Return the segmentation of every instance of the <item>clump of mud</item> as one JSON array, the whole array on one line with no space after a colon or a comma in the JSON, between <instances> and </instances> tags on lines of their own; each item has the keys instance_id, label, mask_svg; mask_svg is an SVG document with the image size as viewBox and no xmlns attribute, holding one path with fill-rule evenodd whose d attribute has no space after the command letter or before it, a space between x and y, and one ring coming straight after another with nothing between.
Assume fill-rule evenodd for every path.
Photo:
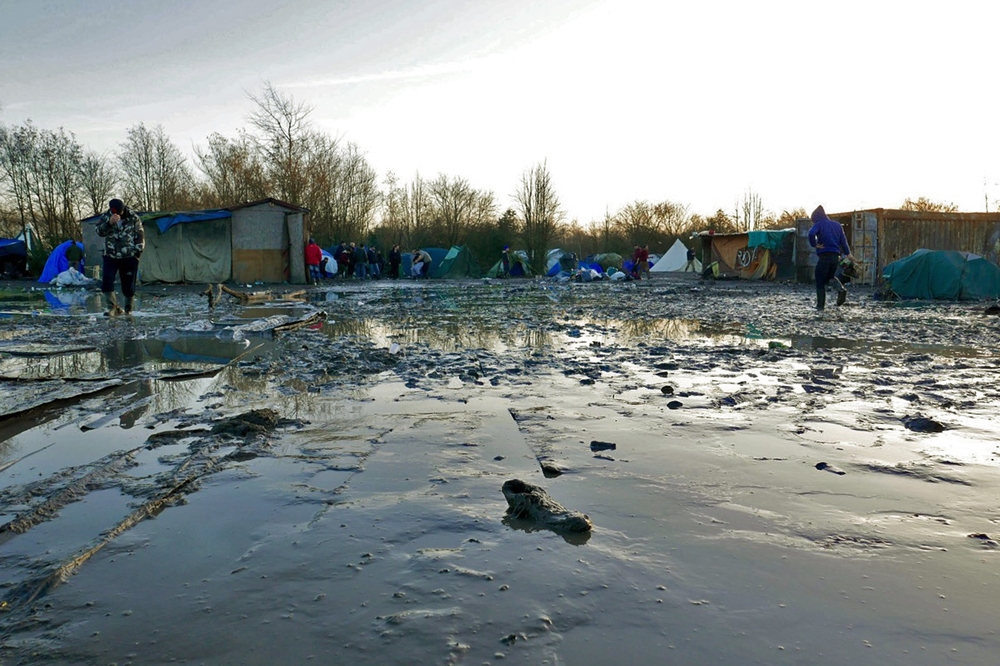
<instances>
[{"instance_id":1,"label":"clump of mud","mask_svg":"<svg viewBox=\"0 0 1000 666\"><path fill-rule=\"evenodd\" d=\"M223 420L213 425L210 431L213 435L231 436L244 439L259 436L264 436L275 430L279 423L281 417L276 410L269 408L252 410Z\"/></svg>"},{"instance_id":2,"label":"clump of mud","mask_svg":"<svg viewBox=\"0 0 1000 666\"><path fill-rule=\"evenodd\" d=\"M569 510L550 497L543 488L517 479L510 479L503 484L502 491L508 503L507 515L515 518L531 520L542 526L557 532L584 533L592 530L593 524L587 515Z\"/></svg>"}]
</instances>

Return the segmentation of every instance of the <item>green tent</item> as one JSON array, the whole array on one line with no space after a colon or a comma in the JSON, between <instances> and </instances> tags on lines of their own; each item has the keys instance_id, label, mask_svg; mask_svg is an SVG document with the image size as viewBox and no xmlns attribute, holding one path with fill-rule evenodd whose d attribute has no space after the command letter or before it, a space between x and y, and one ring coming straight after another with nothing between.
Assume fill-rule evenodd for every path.
<instances>
[{"instance_id":1,"label":"green tent","mask_svg":"<svg viewBox=\"0 0 1000 666\"><path fill-rule=\"evenodd\" d=\"M530 277L534 275L534 272L529 264L527 252L523 250L510 251L510 277ZM486 276L491 278L495 278L500 274L501 260L499 260L487 271Z\"/></svg>"},{"instance_id":2,"label":"green tent","mask_svg":"<svg viewBox=\"0 0 1000 666\"><path fill-rule=\"evenodd\" d=\"M477 278L482 277L482 270L470 249L466 246L452 246L441 262L433 264L429 274L429 278L444 279Z\"/></svg>"},{"instance_id":3,"label":"green tent","mask_svg":"<svg viewBox=\"0 0 1000 666\"><path fill-rule=\"evenodd\" d=\"M887 265L883 271L882 277L889 290L899 298L910 299L978 300L1000 298L1000 267L986 259L977 255L955 251L937 251L919 249L911 255Z\"/></svg>"}]
</instances>

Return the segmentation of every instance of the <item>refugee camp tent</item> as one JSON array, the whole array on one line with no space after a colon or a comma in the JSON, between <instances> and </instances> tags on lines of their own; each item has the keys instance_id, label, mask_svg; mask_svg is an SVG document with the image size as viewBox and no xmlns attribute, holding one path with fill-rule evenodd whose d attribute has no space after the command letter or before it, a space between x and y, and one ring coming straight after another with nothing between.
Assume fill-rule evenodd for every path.
<instances>
[{"instance_id":1,"label":"refugee camp tent","mask_svg":"<svg viewBox=\"0 0 1000 666\"><path fill-rule=\"evenodd\" d=\"M713 269L713 275L720 278L762 279L766 280L785 279L795 279L794 251L795 229L779 230L755 231L726 234L715 234L711 232L702 232L698 234L703 244L702 255Z\"/></svg>"},{"instance_id":2,"label":"refugee camp tent","mask_svg":"<svg viewBox=\"0 0 1000 666\"><path fill-rule=\"evenodd\" d=\"M598 264L606 273L610 267L619 268L622 268L624 259L620 254L614 253L602 253L587 258L585 262L589 264Z\"/></svg>"},{"instance_id":3,"label":"refugee camp tent","mask_svg":"<svg viewBox=\"0 0 1000 666\"><path fill-rule=\"evenodd\" d=\"M687 263L687 254L688 248L680 239L676 239L674 243L671 247L650 269L651 272L670 272L683 271ZM702 270L701 262L696 257L695 262L695 272L700 274Z\"/></svg>"},{"instance_id":4,"label":"refugee camp tent","mask_svg":"<svg viewBox=\"0 0 1000 666\"><path fill-rule=\"evenodd\" d=\"M909 299L979 300L1000 298L1000 267L983 257L966 252L919 249L909 256L891 263L885 267L882 276L886 288L899 298Z\"/></svg>"},{"instance_id":5,"label":"refugee camp tent","mask_svg":"<svg viewBox=\"0 0 1000 666\"><path fill-rule=\"evenodd\" d=\"M546 254L546 275L550 277L554 276L564 271L569 272L576 269L578 265L576 254L556 248L549 250Z\"/></svg>"},{"instance_id":6,"label":"refugee camp tent","mask_svg":"<svg viewBox=\"0 0 1000 666\"><path fill-rule=\"evenodd\" d=\"M61 273L69 269L70 263L65 256L68 249L75 242L71 240L67 240L54 248L47 260L38 282L49 283ZM82 252L84 249L84 244L77 241L75 244ZM73 267L79 270L78 266Z\"/></svg>"},{"instance_id":7,"label":"refugee camp tent","mask_svg":"<svg viewBox=\"0 0 1000 666\"><path fill-rule=\"evenodd\" d=\"M140 260L139 275L141 282L194 283L212 283L233 281L239 283L266 283L287 282L303 285L306 281L304 250L307 237L305 223L306 209L269 198L228 208L208 210L140 213L145 233L146 247ZM87 257L100 257L103 253L104 239L97 235L96 226L101 216L94 216L81 221Z\"/></svg>"},{"instance_id":8,"label":"refugee camp tent","mask_svg":"<svg viewBox=\"0 0 1000 666\"><path fill-rule=\"evenodd\" d=\"M0 239L0 274L7 275L19 275L24 272L27 253L26 247L24 241L16 239Z\"/></svg>"},{"instance_id":9,"label":"refugee camp tent","mask_svg":"<svg viewBox=\"0 0 1000 666\"><path fill-rule=\"evenodd\" d=\"M428 277L440 279L480 278L483 273L471 250L466 246L452 246L438 262L432 253L433 262Z\"/></svg>"},{"instance_id":10,"label":"refugee camp tent","mask_svg":"<svg viewBox=\"0 0 1000 666\"><path fill-rule=\"evenodd\" d=\"M534 273L529 263L527 252L523 250L510 251L510 260L509 277L531 277ZM491 278L495 278L500 275L501 269L501 260L499 260L487 271L486 276Z\"/></svg>"}]
</instances>

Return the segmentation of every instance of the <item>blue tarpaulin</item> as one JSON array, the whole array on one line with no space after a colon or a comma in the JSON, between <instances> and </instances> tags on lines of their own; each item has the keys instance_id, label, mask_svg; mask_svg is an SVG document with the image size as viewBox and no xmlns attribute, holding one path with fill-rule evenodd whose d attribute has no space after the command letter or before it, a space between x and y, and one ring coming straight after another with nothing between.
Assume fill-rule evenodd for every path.
<instances>
[{"instance_id":1,"label":"blue tarpaulin","mask_svg":"<svg viewBox=\"0 0 1000 666\"><path fill-rule=\"evenodd\" d=\"M145 222L156 222L159 232L163 234L175 225L180 224L228 218L232 217L232 212L224 209L213 209L215 210L193 211L184 211L160 213L152 213L140 214L141 219Z\"/></svg>"},{"instance_id":2,"label":"blue tarpaulin","mask_svg":"<svg viewBox=\"0 0 1000 666\"><path fill-rule=\"evenodd\" d=\"M68 240L55 247L47 260L38 282L47 283L69 268L69 262L65 256L66 251L74 241ZM80 249L82 253L84 249L83 243L77 242L76 244Z\"/></svg>"},{"instance_id":3,"label":"blue tarpaulin","mask_svg":"<svg viewBox=\"0 0 1000 666\"><path fill-rule=\"evenodd\" d=\"M7 256L15 256L26 257L27 253L24 241L12 239L0 239L0 257Z\"/></svg>"}]
</instances>

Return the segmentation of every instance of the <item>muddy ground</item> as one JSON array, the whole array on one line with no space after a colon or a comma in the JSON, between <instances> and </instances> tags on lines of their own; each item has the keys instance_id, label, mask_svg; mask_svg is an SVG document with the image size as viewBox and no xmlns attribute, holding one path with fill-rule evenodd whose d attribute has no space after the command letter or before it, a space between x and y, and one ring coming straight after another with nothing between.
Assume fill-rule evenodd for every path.
<instances>
[{"instance_id":1,"label":"muddy ground","mask_svg":"<svg viewBox=\"0 0 1000 666\"><path fill-rule=\"evenodd\" d=\"M631 283L562 284L546 281L331 283L308 291L304 299L245 305L228 295L211 311L199 288L145 286L134 317L103 318L94 291L27 291L15 282L0 295L0 664L343 663L693 664L994 663L1000 644L996 597L1000 589L999 320L978 304L884 303L855 290L847 305L816 315L808 286L704 281L686 276ZM595 527L591 533L560 533L505 515L504 482L515 477L542 487L566 509L585 513Z\"/></svg>"}]
</instances>

